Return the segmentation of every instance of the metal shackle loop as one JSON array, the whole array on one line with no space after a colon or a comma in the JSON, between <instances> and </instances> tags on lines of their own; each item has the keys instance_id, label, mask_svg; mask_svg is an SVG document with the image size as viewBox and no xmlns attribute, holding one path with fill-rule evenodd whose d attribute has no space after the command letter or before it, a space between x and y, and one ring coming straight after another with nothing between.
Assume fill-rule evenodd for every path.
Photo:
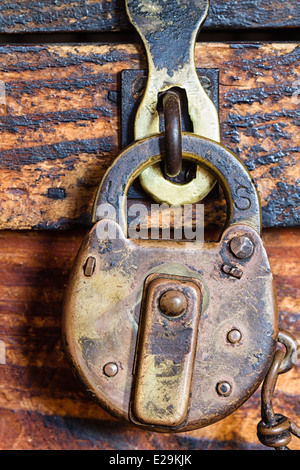
<instances>
[{"instance_id":1,"label":"metal shackle loop","mask_svg":"<svg viewBox=\"0 0 300 470\"><path fill-rule=\"evenodd\" d=\"M183 133L182 138L183 157L197 164L210 172L219 182L223 189L227 205L227 219L226 226L234 224L243 224L253 227L260 235L261 227L261 211L259 197L251 176L247 169L233 153L222 145L208 139L201 138L189 133ZM126 204L127 200L126 196L130 186L144 169L161 161L164 150L164 136L160 134L137 142L123 151L106 173L99 188L94 205L92 218L93 222L100 220L98 208L103 204L111 203L119 217L119 222L123 231L127 236ZM190 204L188 199L185 204Z\"/></svg>"}]
</instances>

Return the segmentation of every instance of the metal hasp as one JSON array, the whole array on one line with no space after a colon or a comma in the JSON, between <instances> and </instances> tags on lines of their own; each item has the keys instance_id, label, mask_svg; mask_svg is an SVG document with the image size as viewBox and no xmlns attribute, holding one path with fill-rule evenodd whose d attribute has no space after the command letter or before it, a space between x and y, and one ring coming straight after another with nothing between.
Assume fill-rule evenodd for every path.
<instances>
[{"instance_id":1,"label":"metal hasp","mask_svg":"<svg viewBox=\"0 0 300 470\"><path fill-rule=\"evenodd\" d=\"M175 87L185 90L188 103L188 112L193 125L193 131L196 135L205 137L220 142L220 135L218 114L214 105L204 90L198 78L194 61L194 50L196 38L202 23L207 16L209 4L208 0L193 0L188 2L181 0L170 0L166 2L162 0L126 0L126 7L129 18L139 33L145 46L148 60L148 80L145 92L137 113L135 121L135 140L139 140L160 132L159 121L159 114L157 108L159 94ZM205 169L198 167L195 178L185 184L179 185L166 179L158 166L154 166L146 169L140 176L141 185L156 201L176 205L197 202L205 197L215 184L215 179Z\"/></svg>"}]
</instances>

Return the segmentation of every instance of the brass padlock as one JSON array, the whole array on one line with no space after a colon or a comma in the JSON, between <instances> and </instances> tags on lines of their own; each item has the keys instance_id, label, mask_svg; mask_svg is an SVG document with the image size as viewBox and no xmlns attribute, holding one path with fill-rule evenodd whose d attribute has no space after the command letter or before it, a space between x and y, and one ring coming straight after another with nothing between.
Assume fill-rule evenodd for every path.
<instances>
[{"instance_id":1,"label":"brass padlock","mask_svg":"<svg viewBox=\"0 0 300 470\"><path fill-rule=\"evenodd\" d=\"M278 337L278 315L272 275L266 253L260 237L261 215L259 198L254 184L248 171L234 154L218 143L184 132L182 139L183 156L210 172L219 182L223 189L227 203L227 223L219 242L129 239L126 213L126 196L131 183L149 166L161 161L164 135L156 135L137 142L123 151L106 174L98 192L94 208L94 226L82 244L69 282L64 308L64 337L72 364L87 388L104 408L117 417L151 430L165 432L186 431L210 425L233 412L253 394L265 377L273 359ZM118 214L118 221L114 220L113 214Z\"/></svg>"}]
</instances>

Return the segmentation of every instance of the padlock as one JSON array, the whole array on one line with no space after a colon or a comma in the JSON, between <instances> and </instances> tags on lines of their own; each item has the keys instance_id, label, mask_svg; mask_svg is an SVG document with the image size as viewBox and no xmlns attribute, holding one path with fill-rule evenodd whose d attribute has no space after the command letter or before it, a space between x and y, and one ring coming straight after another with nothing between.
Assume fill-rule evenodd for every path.
<instances>
[{"instance_id":1,"label":"padlock","mask_svg":"<svg viewBox=\"0 0 300 470\"><path fill-rule=\"evenodd\" d=\"M124 150L107 172L98 191L93 212L94 225L84 241L78 254L69 283L64 308L64 338L68 353L75 370L85 385L102 407L115 416L143 428L161 432L175 432L191 430L209 425L227 416L239 407L254 393L265 377L273 359L278 337L278 314L272 274L260 235L261 225L261 212L258 194L249 172L235 155L219 143L185 132L182 137L183 156L211 173L221 183L227 204L227 223L218 242L134 239L130 239L126 214L126 196L130 186L144 169L161 161L164 135L156 135L137 142Z\"/></svg>"}]
</instances>

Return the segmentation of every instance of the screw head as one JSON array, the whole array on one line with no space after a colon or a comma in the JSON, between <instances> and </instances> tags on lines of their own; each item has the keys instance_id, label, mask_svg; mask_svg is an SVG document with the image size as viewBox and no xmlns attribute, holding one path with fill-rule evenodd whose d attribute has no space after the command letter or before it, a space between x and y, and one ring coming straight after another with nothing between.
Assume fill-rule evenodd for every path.
<instances>
[{"instance_id":1,"label":"screw head","mask_svg":"<svg viewBox=\"0 0 300 470\"><path fill-rule=\"evenodd\" d=\"M169 290L162 295L160 299L160 308L163 313L167 316L174 317L181 315L186 311L187 307L187 299L185 295L181 292L176 290Z\"/></svg>"},{"instance_id":2,"label":"screw head","mask_svg":"<svg viewBox=\"0 0 300 470\"><path fill-rule=\"evenodd\" d=\"M234 238L233 238L230 243L230 248L232 252L237 258L242 259L246 259L250 257L253 253L254 249L254 247L253 243L249 237L243 236L239 236Z\"/></svg>"},{"instance_id":3,"label":"screw head","mask_svg":"<svg viewBox=\"0 0 300 470\"><path fill-rule=\"evenodd\" d=\"M131 91L133 98L137 101L142 97L145 91L146 86L147 78L146 76L138 76L133 82L131 87Z\"/></svg>"},{"instance_id":4,"label":"screw head","mask_svg":"<svg viewBox=\"0 0 300 470\"><path fill-rule=\"evenodd\" d=\"M217 393L221 396L226 397L230 395L232 390L232 389L231 385L227 382L225 381L221 381L223 382L219 382L216 387L217 391Z\"/></svg>"},{"instance_id":5,"label":"screw head","mask_svg":"<svg viewBox=\"0 0 300 470\"><path fill-rule=\"evenodd\" d=\"M118 368L117 364L112 362L108 362L103 368L103 371L106 376L109 377L113 377L117 375L119 369Z\"/></svg>"},{"instance_id":6,"label":"screw head","mask_svg":"<svg viewBox=\"0 0 300 470\"><path fill-rule=\"evenodd\" d=\"M232 329L231 332L230 330L227 336L227 339L230 343L235 344L239 343L241 341L242 335L240 331L236 329Z\"/></svg>"}]
</instances>

